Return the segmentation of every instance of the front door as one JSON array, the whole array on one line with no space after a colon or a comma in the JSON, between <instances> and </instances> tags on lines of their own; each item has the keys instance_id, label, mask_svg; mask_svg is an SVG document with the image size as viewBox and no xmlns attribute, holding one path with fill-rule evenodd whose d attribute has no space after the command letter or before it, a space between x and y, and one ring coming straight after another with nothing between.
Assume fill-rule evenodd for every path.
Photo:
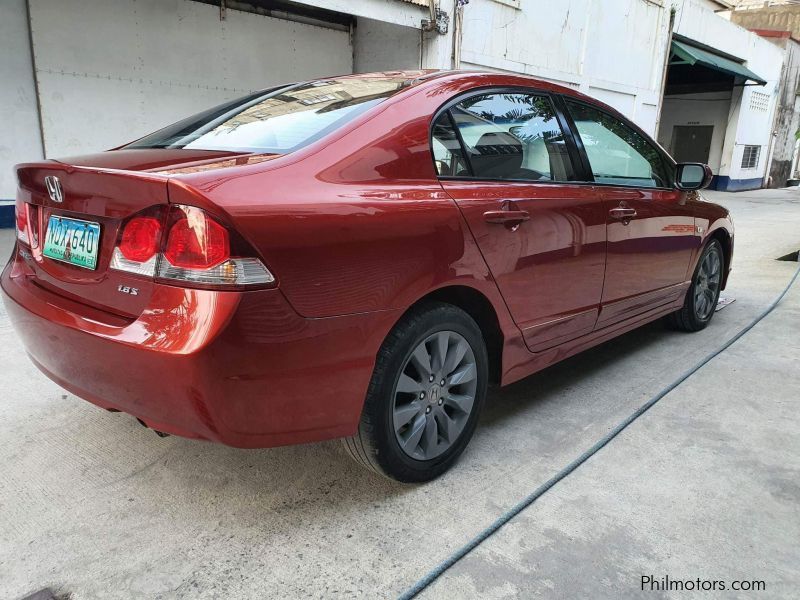
<instances>
[{"instance_id":1,"label":"front door","mask_svg":"<svg viewBox=\"0 0 800 600\"><path fill-rule=\"evenodd\" d=\"M672 167L651 141L617 117L584 103L567 99L566 103L605 205L607 216L608 256L598 328L615 323L677 300L685 294L691 258L700 241L695 229L693 210L686 202L687 194L674 189Z\"/></svg>"},{"instance_id":2,"label":"front door","mask_svg":"<svg viewBox=\"0 0 800 600\"><path fill-rule=\"evenodd\" d=\"M594 186L574 183L576 177L572 159L576 149L569 147L549 96L533 93L485 91L467 98L440 115L434 126L433 149L443 187L457 203L530 350L540 351L588 333L594 329L600 307L606 252L606 210Z\"/></svg>"}]
</instances>

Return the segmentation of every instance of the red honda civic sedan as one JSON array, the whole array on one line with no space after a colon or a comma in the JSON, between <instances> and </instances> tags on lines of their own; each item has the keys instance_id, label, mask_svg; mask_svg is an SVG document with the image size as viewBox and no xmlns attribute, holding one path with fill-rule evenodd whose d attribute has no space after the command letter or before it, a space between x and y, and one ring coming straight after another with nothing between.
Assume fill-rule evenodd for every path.
<instances>
[{"instance_id":1,"label":"red honda civic sedan","mask_svg":"<svg viewBox=\"0 0 800 600\"><path fill-rule=\"evenodd\" d=\"M252 448L343 438L352 456L365 466L400 481L423 481L438 476L456 461L474 432L490 381L505 385L662 316L679 329L697 331L708 325L730 270L734 231L727 210L698 196L712 175L704 164L677 164L645 133L612 108L571 90L527 77L485 73L419 71L344 76L288 85L255 93L184 120L120 148L97 154L17 165L17 243L1 278L7 310L33 362L56 383L102 408L127 412L155 431Z\"/></svg>"}]
</instances>

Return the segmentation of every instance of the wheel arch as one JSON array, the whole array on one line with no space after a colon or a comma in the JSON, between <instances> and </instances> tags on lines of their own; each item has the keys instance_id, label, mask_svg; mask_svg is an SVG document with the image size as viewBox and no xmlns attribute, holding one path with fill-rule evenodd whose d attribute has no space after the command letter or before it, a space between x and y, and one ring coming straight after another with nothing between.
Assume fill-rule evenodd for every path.
<instances>
[{"instance_id":1,"label":"wheel arch","mask_svg":"<svg viewBox=\"0 0 800 600\"><path fill-rule=\"evenodd\" d=\"M472 287L464 285L449 285L434 290L419 298L403 313L398 322L407 314L422 304L429 302L442 302L455 306L468 314L477 324L482 334L486 344L489 361L489 370L490 382L499 383L501 379L504 337L496 309L488 297L478 290Z\"/></svg>"},{"instance_id":2,"label":"wheel arch","mask_svg":"<svg viewBox=\"0 0 800 600\"><path fill-rule=\"evenodd\" d=\"M723 252L724 264L723 277L721 287L723 290L726 288L732 260L733 248L733 239L731 235L723 226L711 232L706 241L706 246L711 240L715 239L719 241L722 247Z\"/></svg>"}]
</instances>

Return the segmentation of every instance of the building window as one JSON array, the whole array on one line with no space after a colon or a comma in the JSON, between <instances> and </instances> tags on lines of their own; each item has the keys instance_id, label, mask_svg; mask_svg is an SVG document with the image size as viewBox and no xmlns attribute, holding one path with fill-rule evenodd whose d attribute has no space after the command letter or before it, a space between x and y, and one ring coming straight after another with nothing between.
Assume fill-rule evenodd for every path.
<instances>
[{"instance_id":1,"label":"building window","mask_svg":"<svg viewBox=\"0 0 800 600\"><path fill-rule=\"evenodd\" d=\"M761 150L761 146L749 145L744 147L743 159L741 167L744 169L753 169L757 168Z\"/></svg>"}]
</instances>

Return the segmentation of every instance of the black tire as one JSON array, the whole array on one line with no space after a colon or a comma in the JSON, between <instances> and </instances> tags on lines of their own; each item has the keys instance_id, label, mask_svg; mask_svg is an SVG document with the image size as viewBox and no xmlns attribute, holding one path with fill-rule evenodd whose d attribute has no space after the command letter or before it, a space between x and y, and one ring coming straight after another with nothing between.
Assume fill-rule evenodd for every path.
<instances>
[{"instance_id":1,"label":"black tire","mask_svg":"<svg viewBox=\"0 0 800 600\"><path fill-rule=\"evenodd\" d=\"M357 434L343 440L347 452L360 464L368 469L395 480L408 483L429 481L439 476L455 463L473 435L486 395L488 380L488 358L486 345L479 327L467 313L452 305L439 302L432 302L422 305L403 317L386 338L378 354ZM456 333L455 338L466 340L474 357L476 381L471 411L463 413L463 428L443 453L428 460L418 460L409 455L402 449L394 427L394 414L398 385L403 369L407 368L413 352L430 337L441 332Z\"/></svg>"},{"instance_id":2,"label":"black tire","mask_svg":"<svg viewBox=\"0 0 800 600\"><path fill-rule=\"evenodd\" d=\"M670 329L688 332L697 332L708 326L715 313L715 308L720 295L724 266L724 254L720 242L713 238L705 247L699 259L692 279L692 283L686 294L685 300L682 308L666 317L666 323ZM710 313L706 310L700 310L701 305L696 301L699 289L708 278L703 276L703 267L710 254L715 254L719 266L718 281L711 293L711 304Z\"/></svg>"}]
</instances>

